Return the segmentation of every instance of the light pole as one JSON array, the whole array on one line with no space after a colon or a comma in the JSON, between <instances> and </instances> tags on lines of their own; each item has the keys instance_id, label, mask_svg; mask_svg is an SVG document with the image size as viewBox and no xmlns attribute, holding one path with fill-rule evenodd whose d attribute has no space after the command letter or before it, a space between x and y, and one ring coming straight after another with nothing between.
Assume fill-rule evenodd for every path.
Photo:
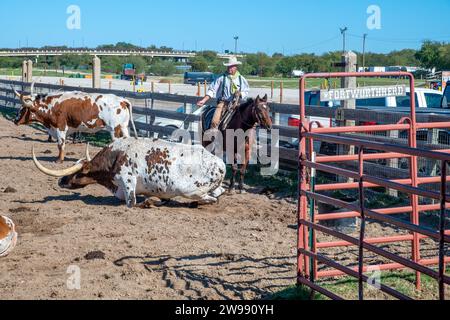
<instances>
[{"instance_id":1,"label":"light pole","mask_svg":"<svg viewBox=\"0 0 450 320\"><path fill-rule=\"evenodd\" d=\"M369 34L364 34L363 37L363 64L362 62L363 66L363 70L365 71L365 59L366 43L366 39L368 35Z\"/></svg>"},{"instance_id":2,"label":"light pole","mask_svg":"<svg viewBox=\"0 0 450 320\"><path fill-rule=\"evenodd\" d=\"M239 37L237 36L234 37L235 43L235 53L237 56L238 43Z\"/></svg>"},{"instance_id":3,"label":"light pole","mask_svg":"<svg viewBox=\"0 0 450 320\"><path fill-rule=\"evenodd\" d=\"M341 33L343 36L343 53L347 52L346 51L346 31L348 31L348 28L346 27L342 28L340 28Z\"/></svg>"}]
</instances>

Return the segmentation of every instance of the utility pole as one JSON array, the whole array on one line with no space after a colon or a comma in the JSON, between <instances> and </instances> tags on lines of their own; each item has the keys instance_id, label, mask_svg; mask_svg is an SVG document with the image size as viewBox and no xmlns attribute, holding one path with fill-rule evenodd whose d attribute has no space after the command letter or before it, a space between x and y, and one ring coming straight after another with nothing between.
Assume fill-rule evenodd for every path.
<instances>
[{"instance_id":1,"label":"utility pole","mask_svg":"<svg viewBox=\"0 0 450 320\"><path fill-rule=\"evenodd\" d=\"M363 61L362 63L363 69L365 72L365 57L366 45L366 41L368 34L364 34L363 37Z\"/></svg>"},{"instance_id":2,"label":"utility pole","mask_svg":"<svg viewBox=\"0 0 450 320\"><path fill-rule=\"evenodd\" d=\"M237 36L234 37L235 43L235 54L236 56L238 52L237 51L238 47L238 43L239 37Z\"/></svg>"},{"instance_id":3,"label":"utility pole","mask_svg":"<svg viewBox=\"0 0 450 320\"><path fill-rule=\"evenodd\" d=\"M343 36L343 54L345 54L346 50L346 31L348 31L348 28L346 27L342 28L340 28L341 33Z\"/></svg>"}]
</instances>

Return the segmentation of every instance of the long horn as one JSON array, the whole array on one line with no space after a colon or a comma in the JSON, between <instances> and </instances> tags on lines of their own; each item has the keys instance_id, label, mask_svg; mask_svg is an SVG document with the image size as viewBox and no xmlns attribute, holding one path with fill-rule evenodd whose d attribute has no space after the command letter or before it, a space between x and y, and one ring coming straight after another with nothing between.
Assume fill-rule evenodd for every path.
<instances>
[{"instance_id":1,"label":"long horn","mask_svg":"<svg viewBox=\"0 0 450 320\"><path fill-rule=\"evenodd\" d=\"M37 82L33 81L31 85L30 91L32 91L30 93L32 97L34 94L35 83Z\"/></svg>"},{"instance_id":2,"label":"long horn","mask_svg":"<svg viewBox=\"0 0 450 320\"><path fill-rule=\"evenodd\" d=\"M32 107L32 103L26 102L24 98L24 95L19 93L11 84L11 87L17 97L21 100L22 104L26 107Z\"/></svg>"},{"instance_id":3,"label":"long horn","mask_svg":"<svg viewBox=\"0 0 450 320\"><path fill-rule=\"evenodd\" d=\"M60 178L74 174L80 171L83 167L83 163L78 163L71 167L67 169L61 170L52 170L44 167L36 158L34 146L33 145L32 151L33 157L33 161L37 168L43 173L50 176Z\"/></svg>"},{"instance_id":4,"label":"long horn","mask_svg":"<svg viewBox=\"0 0 450 320\"><path fill-rule=\"evenodd\" d=\"M89 143L87 143L85 152L86 160L89 162L91 162L91 158L89 152Z\"/></svg>"},{"instance_id":5,"label":"long horn","mask_svg":"<svg viewBox=\"0 0 450 320\"><path fill-rule=\"evenodd\" d=\"M21 94L14 88L15 87L11 85L11 89L14 91L15 95L19 98L21 98Z\"/></svg>"}]
</instances>

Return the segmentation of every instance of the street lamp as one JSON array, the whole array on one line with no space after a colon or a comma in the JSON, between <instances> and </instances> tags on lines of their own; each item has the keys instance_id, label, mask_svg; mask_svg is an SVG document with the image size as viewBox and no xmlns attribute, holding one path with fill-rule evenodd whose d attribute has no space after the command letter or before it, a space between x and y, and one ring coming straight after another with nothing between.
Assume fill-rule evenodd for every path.
<instances>
[{"instance_id":1,"label":"street lamp","mask_svg":"<svg viewBox=\"0 0 450 320\"><path fill-rule=\"evenodd\" d=\"M237 54L238 44L239 37L237 36L234 37L235 43L235 54Z\"/></svg>"},{"instance_id":2,"label":"street lamp","mask_svg":"<svg viewBox=\"0 0 450 320\"><path fill-rule=\"evenodd\" d=\"M342 28L340 28L341 33L343 36L343 53L347 52L346 51L346 31L349 29L346 27Z\"/></svg>"}]
</instances>

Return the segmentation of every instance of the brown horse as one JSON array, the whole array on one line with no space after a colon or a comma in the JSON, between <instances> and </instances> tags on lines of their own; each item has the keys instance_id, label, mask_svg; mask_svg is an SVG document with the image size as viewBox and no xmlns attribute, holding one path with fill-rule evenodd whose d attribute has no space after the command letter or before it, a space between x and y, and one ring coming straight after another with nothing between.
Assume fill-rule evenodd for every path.
<instances>
[{"instance_id":1,"label":"brown horse","mask_svg":"<svg viewBox=\"0 0 450 320\"><path fill-rule=\"evenodd\" d=\"M251 156L251 147L254 141L255 134L254 134L256 126L259 126L270 131L273 125L270 115L270 109L268 105L268 98L266 94L262 100L259 95L256 100L250 99L244 103L237 107L237 109L226 127L220 129L223 139L223 149L228 156L232 151L232 156L226 157L232 161L232 176L230 184L230 192L235 191L235 183L238 170L238 150L245 148L245 158L241 166L240 171L238 190L242 193L244 188L244 179ZM237 139L236 136L234 143L227 147L227 133L228 129L234 132L241 130L245 133L247 133L245 137L245 146L238 145L241 139ZM203 125L202 130L203 135L209 129ZM203 146L206 147L211 143L208 141L203 141ZM233 145L233 150L227 150ZM205 114L201 116L204 118ZM202 123L204 122L202 118Z\"/></svg>"}]
</instances>

